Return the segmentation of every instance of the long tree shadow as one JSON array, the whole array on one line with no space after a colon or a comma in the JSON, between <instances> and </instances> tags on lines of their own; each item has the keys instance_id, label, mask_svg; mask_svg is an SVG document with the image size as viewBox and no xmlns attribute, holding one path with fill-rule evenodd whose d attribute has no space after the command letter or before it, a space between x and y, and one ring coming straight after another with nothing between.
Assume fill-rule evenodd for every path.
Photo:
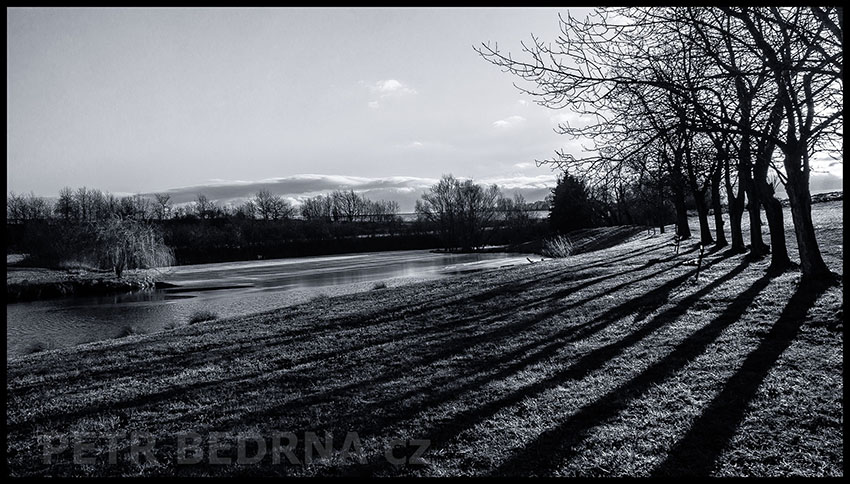
<instances>
[{"instance_id":1,"label":"long tree shadow","mask_svg":"<svg viewBox=\"0 0 850 484\"><path fill-rule=\"evenodd\" d=\"M587 270L601 265L610 266L615 262L626 260L665 248L665 244L654 244L648 247L636 249L599 263L581 264L570 268L565 272L559 268L525 278L504 283L488 289L448 300L444 298L435 298L422 303L418 301L404 301L395 305L383 305L373 312L327 318L317 325L313 324L300 328L292 328L282 334L250 339L252 347L260 347L275 344L291 344L315 338L318 333L347 328L375 325L410 315L420 314L438 308L459 307L486 301L493 298L517 293L542 284L559 284L588 278ZM146 364L150 376L159 376L185 366L188 355L182 353L146 358ZM134 365L123 368L119 365L98 366L74 377L77 383L103 376L138 375L138 367ZM229 356L234 350L232 341L219 344L211 344L203 349L205 364L215 361L217 356ZM39 389L44 383L39 382L28 385L15 386L6 390L20 394ZM623 272L616 272L597 280L588 281L583 284L589 285L645 267L637 267ZM29 377L45 373L56 374L52 366L40 372L29 372ZM116 350L122 346L135 347L136 342L115 345ZM297 317L297 311L284 315L291 319ZM84 355L101 351L94 349L80 353ZM254 316L261 316L266 313L260 313Z\"/></svg>"},{"instance_id":2,"label":"long tree shadow","mask_svg":"<svg viewBox=\"0 0 850 484\"><path fill-rule=\"evenodd\" d=\"M358 427L360 434L378 433L390 425L411 417L416 413L438 405L462 391L468 391L509 375L552 356L568 342L586 337L603 329L609 323L648 306L656 308L659 301L665 300L668 293L689 279L695 271L688 271L643 295L620 304L588 322L561 330L557 333L500 354L496 357L464 366L465 375L453 374L448 381L437 383L427 381L420 387L407 389L400 394L395 392L385 400L379 400L357 409L356 415L372 415L374 411L390 412L387 416ZM236 423L243 424L261 423L304 407L342 398L351 393L362 394L365 388L371 388L407 376L411 366L426 366L464 351L472 345L506 337L563 311L563 307L555 307L542 313L538 313L495 331L458 338L459 334L450 333L435 352L423 344L422 335L411 341L414 351L422 356L407 360L404 365L389 369L372 378L352 381L336 387L282 402L278 402L232 417L210 423L209 430ZM161 394L144 396L141 401L120 402L119 407L134 406L140 403L149 404L158 399L164 399L224 383L232 384L245 391L272 383L264 379L260 382L241 377L171 389ZM419 394L428 396L411 407L401 404L404 398ZM338 357L357 349L347 348L322 357ZM652 277L682 264L678 263L644 277ZM480 321L481 315L473 315L463 319ZM497 372L480 374L490 368L498 368ZM494 317L503 314L504 308L495 310ZM311 380L312 375L297 375L304 380ZM308 431L320 423L311 421ZM648 263L638 268L649 268L656 263ZM350 419L350 412L342 419ZM467 380L462 383L456 383L463 378ZM624 283L616 287L622 287L630 283ZM375 345L367 343L363 348ZM287 373L287 379L295 376Z\"/></svg>"},{"instance_id":3,"label":"long tree shadow","mask_svg":"<svg viewBox=\"0 0 850 484\"><path fill-rule=\"evenodd\" d=\"M714 319L681 342L674 350L630 380L620 385L595 401L581 408L565 421L554 428L544 432L517 452L506 459L493 473L499 475L549 474L560 463L572 455L572 448L583 439L587 431L614 417L631 402L653 386L665 380L668 376L681 369L694 358L701 354L720 334L724 329L738 320L758 294L768 286L771 279L766 274L738 296ZM679 303L677 312L684 313L695 300L689 297ZM746 265L745 261L735 270L727 275L726 280L741 272Z\"/></svg>"},{"instance_id":4,"label":"long tree shadow","mask_svg":"<svg viewBox=\"0 0 850 484\"><path fill-rule=\"evenodd\" d=\"M828 288L829 283L816 283L810 284L800 284L771 329L756 349L749 354L739 369L728 379L724 388L711 402L685 435L668 454L666 459L652 472L654 476L675 475L688 475L701 476L708 475L713 471L716 460L734 436L744 416L748 403L753 400L760 386L781 355L792 343L806 319L807 314L817 300Z\"/></svg>"},{"instance_id":5,"label":"long tree shadow","mask_svg":"<svg viewBox=\"0 0 850 484\"><path fill-rule=\"evenodd\" d=\"M452 374L443 381L423 381L423 385L393 393L387 400L378 400L361 411L369 413L375 410L387 410L387 404L398 405L398 410L380 424L379 428L410 416L411 411L423 409L422 405L435 406L461 391L469 390L510 374L550 357L562 348L565 343L587 337L603 329L610 323L635 312L651 311L668 293L692 276L691 270L642 295L611 308L589 321L564 328L555 333L500 353L495 357L465 364L462 374ZM423 367L461 353L478 344L494 343L528 329L572 307L583 304L597 296L592 295L579 301L561 306L554 306L495 329L463 336L461 324L479 325L504 316L504 307L499 306L487 312L450 320L439 324L440 328L450 326L450 331L427 336L419 326L411 335L417 335L409 341L415 356L408 356L405 364L381 373L373 378L357 380L297 399L260 408L240 416L240 422L244 423L286 413L292 409L343 396L351 392L362 393L365 388L371 388L408 376L411 366ZM369 341L347 348L311 356L327 361L399 338L399 334L377 341ZM681 262L609 289L605 293L610 293L642 279L654 277L681 264ZM412 409L406 407L403 403L406 398L428 394L427 398ZM555 300L572 291L568 288L545 298ZM537 307L539 303L514 305L516 311ZM604 276L589 282L598 283L610 276ZM497 373L480 373L497 368ZM439 350L435 350L423 343L430 343ZM639 268L648 268L654 264L649 263ZM459 383L464 378L473 380ZM582 288L592 284L581 283ZM368 432L372 427L360 429ZM429 333L432 328L423 328Z\"/></svg>"},{"instance_id":6,"label":"long tree shadow","mask_svg":"<svg viewBox=\"0 0 850 484\"><path fill-rule=\"evenodd\" d=\"M676 305L664 311L623 339L598 348L585 355L573 364L550 377L533 383L483 405L464 409L432 427L427 436L433 450L441 448L460 432L490 418L503 409L569 380L579 380L646 336L685 313L692 304L716 288L737 276L746 268L747 264L741 264L685 298ZM495 373L485 375L485 379L477 379L461 386L449 384L444 391L437 391L423 402L419 402L410 408L400 409L396 415L377 421L363 433L385 431L387 426L411 417L423 410L422 403L427 407L443 404L446 399L470 389L470 386L477 386L506 377L553 355L567 342L558 335L544 339L548 342L539 350L530 354L514 355L521 357ZM635 313L642 305L637 302L642 298L657 300L658 295L668 292L691 277L694 271L688 272L638 298L624 302L619 306L608 310L605 317L595 318L592 322L600 323L614 320L610 317L616 314L622 316L624 311ZM389 468L383 459L371 458L368 467L361 466L348 470L355 473L374 472L381 468ZM591 331L596 332L602 328L591 326ZM493 360L487 360L488 365L493 367Z\"/></svg>"},{"instance_id":7,"label":"long tree shadow","mask_svg":"<svg viewBox=\"0 0 850 484\"><path fill-rule=\"evenodd\" d=\"M287 345L314 339L319 335L343 328L347 329L378 325L387 322L436 309L467 305L473 302L483 302L510 292L510 284L505 283L486 290L447 301L443 298L436 298L417 304L406 301L396 305L381 305L379 309L352 315L339 316L325 319L319 324L306 324L298 328L288 328L284 332L261 337L251 336L250 342L252 347L261 348L272 345ZM175 353L145 359L147 376L161 376L153 370L162 370L162 374L173 373L175 369L184 367L194 355L190 353ZM578 279L583 279L588 276L580 273L583 267L565 274L561 271L551 271L547 273L535 275L516 282L515 288L520 290L543 283L560 284ZM77 383L97 379L103 375L118 376L139 374L139 369L136 365L126 366L121 363L96 367L74 377ZM235 345L243 344L243 341L225 341L220 343L209 343L204 346L202 359L205 365L215 361L221 357L232 356ZM31 384L15 386L6 390L18 395L34 390L39 390L44 382L38 381ZM47 366L40 372L29 372L28 377L43 374L56 375L55 368ZM137 342L116 343L112 348L116 350L126 347L136 347ZM297 319L300 313L296 310L282 315L287 321ZM101 349L81 350L80 355L97 354ZM262 317L281 310L272 310L249 317Z\"/></svg>"},{"instance_id":8,"label":"long tree shadow","mask_svg":"<svg viewBox=\"0 0 850 484\"><path fill-rule=\"evenodd\" d=\"M475 344L498 339L527 328L564 310L558 306L519 320L498 330L466 336L461 331L465 324L479 324L504 315L504 306L498 305L488 311L475 313L458 318L449 318L426 327L416 325L402 332L394 332L341 349L312 353L309 360L328 361L390 342L409 337L413 347L426 350L422 358L414 362L418 366L426 365L460 352ZM120 400L87 405L81 409L39 415L23 421L10 423L13 429L20 430L45 423L57 418L77 418L102 412L131 408L154 403L219 385L237 386L245 390L265 385L273 374L265 372L242 374L209 381L174 385L161 390ZM608 321L648 306L655 307L655 303L666 298L666 294L690 277L689 272L671 280L640 297L607 311L600 318L561 332L561 338L570 332L579 331L583 334L600 330L601 326L593 328L591 323ZM364 385L374 386L406 375L410 369L406 365L384 373L373 379L353 381L341 386L312 395L304 400L293 401L276 409L280 411L362 389ZM527 306L530 310L544 300L556 300L574 291L586 288L612 278L621 277L632 272L647 269L658 263L674 260L676 255L663 260L650 261L643 265L595 278L560 290L541 299L535 299L513 306L518 310ZM304 364L308 361L291 361L284 355L271 360L278 363L291 383L299 380L301 375L286 371L297 364ZM191 356L206 364L213 362L216 354L232 355L232 347L226 346ZM618 290L638 280L654 277L681 264L673 265L632 280L608 291ZM376 322L364 317L350 322L346 329L376 325ZM291 344L300 340L300 331L298 336L282 335L276 344ZM577 279L571 273L556 279L557 284ZM544 352L537 354L541 358L561 346L549 344ZM423 343L436 343L441 350L434 352ZM503 292L484 291L493 299ZM258 409L253 415L264 416L268 409ZM180 368L185 367L187 362L184 356L181 360ZM138 367L131 367L124 371L135 370L133 374L138 374ZM575 304L580 304L594 297L590 296ZM502 358L516 356L516 351ZM532 347L522 349L523 354Z\"/></svg>"}]
</instances>

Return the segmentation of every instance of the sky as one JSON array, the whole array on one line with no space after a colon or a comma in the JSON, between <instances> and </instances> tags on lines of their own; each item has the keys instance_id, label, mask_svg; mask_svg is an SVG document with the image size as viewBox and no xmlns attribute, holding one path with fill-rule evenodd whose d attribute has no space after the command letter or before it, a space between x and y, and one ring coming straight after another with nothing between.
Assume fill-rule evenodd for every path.
<instances>
[{"instance_id":1,"label":"sky","mask_svg":"<svg viewBox=\"0 0 850 484\"><path fill-rule=\"evenodd\" d=\"M512 8L357 8L15 8L7 10L7 190L54 197L63 186L96 188L116 194L169 192L179 202L201 193L221 203L247 197L263 186L294 201L337 188L353 188L374 199L398 199L404 210L444 173L500 185L534 200L543 199L558 174L534 161L552 158L556 150L579 151L580 143L556 134L553 128L570 114L539 106L512 85L518 80L479 57L472 47L489 41L515 53L534 34L553 41L558 33L558 13L583 17L590 9Z\"/></svg>"}]
</instances>

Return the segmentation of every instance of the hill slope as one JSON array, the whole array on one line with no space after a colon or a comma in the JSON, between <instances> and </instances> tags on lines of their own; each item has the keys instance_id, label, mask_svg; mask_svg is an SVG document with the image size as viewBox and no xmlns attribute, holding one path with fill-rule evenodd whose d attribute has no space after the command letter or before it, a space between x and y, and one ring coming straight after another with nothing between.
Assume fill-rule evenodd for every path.
<instances>
[{"instance_id":1,"label":"hill slope","mask_svg":"<svg viewBox=\"0 0 850 484\"><path fill-rule=\"evenodd\" d=\"M765 261L748 262L742 255L707 253L696 280L696 249L691 245L674 255L669 236L640 234L624 244L572 257L347 296L318 299L296 307L10 359L7 372L7 461L11 474L114 475L326 474L511 475L650 475L654 474L771 475L843 475L843 298L840 286L798 285L798 272L768 278ZM272 430L294 434L299 440L293 452L302 464L274 463L269 453L259 464L240 466L210 464L208 443L212 432L261 434L271 448ZM838 272L843 258L841 204L820 204L814 212L826 260ZM365 464L342 455L305 464L305 438L329 432L337 451L351 431L358 433ZM97 434L86 455L94 456L94 465L74 465L72 444L45 466L38 436L76 437L81 431ZM430 440L422 465L393 466L384 453L395 438ZM198 465L177 464L178 433L197 432L206 453ZM130 458L131 432L149 432L155 440L154 459L135 464ZM117 465L109 464L106 436L117 435ZM235 440L225 436L219 456L237 457Z\"/></svg>"}]
</instances>

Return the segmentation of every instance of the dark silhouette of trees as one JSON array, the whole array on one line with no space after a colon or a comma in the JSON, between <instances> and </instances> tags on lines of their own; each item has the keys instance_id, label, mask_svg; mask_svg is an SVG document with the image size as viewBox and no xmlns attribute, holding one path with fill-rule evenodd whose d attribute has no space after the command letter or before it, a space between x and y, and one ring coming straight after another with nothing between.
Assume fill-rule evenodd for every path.
<instances>
[{"instance_id":1,"label":"dark silhouette of trees","mask_svg":"<svg viewBox=\"0 0 850 484\"><path fill-rule=\"evenodd\" d=\"M150 224L128 218L113 216L94 225L94 237L96 242L93 249L94 255L100 267L112 269L117 277L121 277L125 269L135 269L171 266L175 261L173 251L163 242L163 236L157 228Z\"/></svg>"},{"instance_id":2,"label":"dark silhouette of trees","mask_svg":"<svg viewBox=\"0 0 850 484\"><path fill-rule=\"evenodd\" d=\"M589 195L588 188L583 180L575 176L565 174L560 176L553 191L552 205L549 217L550 224L554 231L564 234L573 230L591 227L598 224L594 214L593 203Z\"/></svg>"},{"instance_id":3,"label":"dark silhouette of trees","mask_svg":"<svg viewBox=\"0 0 850 484\"><path fill-rule=\"evenodd\" d=\"M470 251L483 247L486 242L486 228L496 219L498 202L501 195L499 189L495 184L488 187L475 184L472 180L460 180L450 175L443 175L439 182L431 187L416 203L415 210L420 218L436 226L444 245L448 249L458 248L463 251Z\"/></svg>"},{"instance_id":4,"label":"dark silhouette of trees","mask_svg":"<svg viewBox=\"0 0 850 484\"><path fill-rule=\"evenodd\" d=\"M832 7L723 7L717 8L647 7L599 9L582 21L569 16L560 19L561 35L550 45L533 36L530 44L522 43L523 58L501 52L497 45L483 44L475 50L488 61L528 82L531 87L517 86L542 105L555 109L568 108L587 122L559 127L559 132L589 142L583 154L556 152L555 159L542 161L587 179L592 186L610 186L623 179L644 180L653 167L661 166L677 213L677 235L688 237L685 196L693 198L699 218L701 242L726 246L720 187L725 187L733 252L744 250L741 217L746 206L750 217L750 252L757 257L771 252L771 269L784 270L791 265L786 249L781 205L775 196L775 179L784 185L789 198L803 277L828 277L811 222L810 161L815 153L839 153L843 120L843 35L842 10ZM764 209L770 233L770 247L763 242L760 212ZM715 239L708 223L709 204L714 213ZM784 156L780 163L774 158L778 150Z\"/></svg>"},{"instance_id":5,"label":"dark silhouette of trees","mask_svg":"<svg viewBox=\"0 0 850 484\"><path fill-rule=\"evenodd\" d=\"M45 199L37 196L31 192L25 195L19 195L11 192L7 198L7 221L11 223L25 223L33 221L44 220L50 217L52 212L51 207Z\"/></svg>"},{"instance_id":6,"label":"dark silhouette of trees","mask_svg":"<svg viewBox=\"0 0 850 484\"><path fill-rule=\"evenodd\" d=\"M210 218L214 215L215 207L214 203L207 198L205 194L198 194L194 203L193 211L196 216L201 219L206 219Z\"/></svg>"},{"instance_id":7,"label":"dark silhouette of trees","mask_svg":"<svg viewBox=\"0 0 850 484\"><path fill-rule=\"evenodd\" d=\"M154 196L154 203L155 201L154 210L155 214L158 220L161 221L169 218L171 214L172 207L171 200L171 195L164 193L155 193Z\"/></svg>"},{"instance_id":8,"label":"dark silhouette of trees","mask_svg":"<svg viewBox=\"0 0 850 484\"><path fill-rule=\"evenodd\" d=\"M63 187L60 191L58 199L55 205L54 212L59 217L64 220L69 221L75 218L77 211L72 189L69 187Z\"/></svg>"},{"instance_id":9,"label":"dark silhouette of trees","mask_svg":"<svg viewBox=\"0 0 850 484\"><path fill-rule=\"evenodd\" d=\"M295 210L290 203L279 195L273 195L267 190L260 190L255 196L253 200L258 216L264 220L278 220L291 218L295 214Z\"/></svg>"},{"instance_id":10,"label":"dark silhouette of trees","mask_svg":"<svg viewBox=\"0 0 850 484\"><path fill-rule=\"evenodd\" d=\"M317 196L306 199L301 203L301 213L302 217L308 220L322 220L327 222L331 221L333 210L333 197L326 195L317 195Z\"/></svg>"}]
</instances>

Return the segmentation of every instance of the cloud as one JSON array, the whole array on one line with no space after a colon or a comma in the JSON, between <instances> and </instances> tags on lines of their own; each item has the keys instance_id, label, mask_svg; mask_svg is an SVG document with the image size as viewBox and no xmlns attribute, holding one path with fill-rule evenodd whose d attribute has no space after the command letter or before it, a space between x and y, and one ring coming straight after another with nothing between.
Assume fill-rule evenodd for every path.
<instances>
[{"instance_id":1,"label":"cloud","mask_svg":"<svg viewBox=\"0 0 850 484\"><path fill-rule=\"evenodd\" d=\"M522 169L531 167L536 166L536 163L532 162L521 162L513 165L514 167Z\"/></svg>"},{"instance_id":2,"label":"cloud","mask_svg":"<svg viewBox=\"0 0 850 484\"><path fill-rule=\"evenodd\" d=\"M370 90L374 93L378 94L381 97L407 95L412 95L417 94L417 91L413 88L395 79L379 80L372 86L370 86Z\"/></svg>"},{"instance_id":3,"label":"cloud","mask_svg":"<svg viewBox=\"0 0 850 484\"><path fill-rule=\"evenodd\" d=\"M518 104L522 106L527 106L530 104L527 100L521 99L517 101Z\"/></svg>"},{"instance_id":4,"label":"cloud","mask_svg":"<svg viewBox=\"0 0 850 484\"><path fill-rule=\"evenodd\" d=\"M367 86L370 91L373 95L377 95L378 99L373 99L368 102L369 109L377 110L382 106L378 101L390 98L397 98L405 96L418 94L415 89L395 79L379 80L371 85L367 85L364 81L360 81L360 85Z\"/></svg>"},{"instance_id":5,"label":"cloud","mask_svg":"<svg viewBox=\"0 0 850 484\"><path fill-rule=\"evenodd\" d=\"M557 182L557 176L554 172L548 174L544 174L532 176L521 175L489 177L476 180L476 182L487 184L496 184L503 188L510 189L539 189L543 188L548 189L554 187Z\"/></svg>"},{"instance_id":6,"label":"cloud","mask_svg":"<svg viewBox=\"0 0 850 484\"><path fill-rule=\"evenodd\" d=\"M494 127L504 129L513 127L521 124L525 122L526 120L523 116L514 115L507 118L495 121L493 124Z\"/></svg>"},{"instance_id":7,"label":"cloud","mask_svg":"<svg viewBox=\"0 0 850 484\"><path fill-rule=\"evenodd\" d=\"M433 185L439 181L435 178L402 176L374 177L364 177L341 175L302 174L292 176L251 181L235 180L211 180L207 183L170 189L162 191L171 195L172 203L176 206L184 205L195 201L198 194L204 194L209 199L220 205L238 205L251 198L259 191L264 189L273 194L281 195L297 205L304 199L321 194L326 194L338 189L347 190L351 189L373 200L393 200L399 202L401 212L412 212L416 201ZM476 183L488 185L495 183L504 189L506 196L519 191L529 201L540 200L544 198L555 184L555 174L534 176L508 176L474 179Z\"/></svg>"}]
</instances>

